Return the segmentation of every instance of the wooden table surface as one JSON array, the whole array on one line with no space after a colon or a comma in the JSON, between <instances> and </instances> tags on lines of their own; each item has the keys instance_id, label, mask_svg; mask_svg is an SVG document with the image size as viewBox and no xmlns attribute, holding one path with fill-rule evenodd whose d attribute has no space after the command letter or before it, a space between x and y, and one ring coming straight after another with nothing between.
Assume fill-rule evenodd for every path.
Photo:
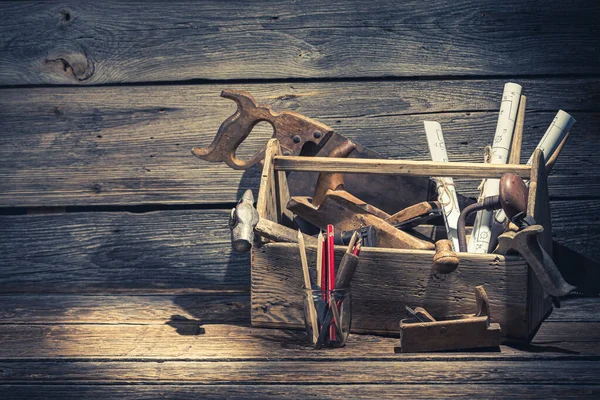
<instances>
[{"instance_id":1,"label":"wooden table surface","mask_svg":"<svg viewBox=\"0 0 600 400\"><path fill-rule=\"evenodd\" d=\"M600 299L600 285L598 214L600 210L600 3L592 1L438 1L428 4L417 1L297 1L99 2L0 1L0 399L163 398L376 398L514 397L529 398L600 397ZM527 101L522 158L524 163L560 108L578 120L549 180L555 256L564 277L578 286L578 295L565 299L541 327L530 346L502 346L501 351L396 355L399 338L353 335L344 349L315 351L309 347L303 332L250 327L250 256L232 253L227 225L228 211L247 188L258 189L260 170L235 171L222 164L204 162L191 156L191 147L209 145L221 122L235 111L235 104L218 96L224 88L249 90L259 102L308 115L390 158L429 160L422 121L435 119L443 126L450 161L480 162L494 135L503 85L509 81L521 84ZM271 131L261 123L239 152L247 157L264 144ZM459 192L475 196L478 181L458 180Z\"/></svg>"}]
</instances>

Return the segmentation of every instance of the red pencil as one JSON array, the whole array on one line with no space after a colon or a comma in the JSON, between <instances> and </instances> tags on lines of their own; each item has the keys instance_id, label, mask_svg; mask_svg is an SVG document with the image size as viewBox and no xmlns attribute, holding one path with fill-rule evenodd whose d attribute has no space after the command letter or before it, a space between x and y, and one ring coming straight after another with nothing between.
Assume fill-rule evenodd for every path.
<instances>
[{"instance_id":1,"label":"red pencil","mask_svg":"<svg viewBox=\"0 0 600 400\"><path fill-rule=\"evenodd\" d=\"M355 247L354 248L352 252L353 255L358 256L360 254L360 250L362 246L361 245L362 241L359 240Z\"/></svg>"},{"instance_id":2,"label":"red pencil","mask_svg":"<svg viewBox=\"0 0 600 400\"><path fill-rule=\"evenodd\" d=\"M327 261L328 259L327 268L328 272L327 281L327 288L331 291L335 289L335 285L334 284L335 280L334 251L334 228L331 224L327 226L327 248L328 254ZM330 340L336 340L336 333L334 325L330 325ZM328 297L327 301L330 305L330 298Z\"/></svg>"},{"instance_id":3,"label":"red pencil","mask_svg":"<svg viewBox=\"0 0 600 400\"><path fill-rule=\"evenodd\" d=\"M327 252L328 244L327 246L328 241L326 237L322 237L323 242L321 251L322 251L320 270L321 275L320 280L320 285L322 292L322 296L323 302L327 300L326 296L327 284Z\"/></svg>"}]
</instances>

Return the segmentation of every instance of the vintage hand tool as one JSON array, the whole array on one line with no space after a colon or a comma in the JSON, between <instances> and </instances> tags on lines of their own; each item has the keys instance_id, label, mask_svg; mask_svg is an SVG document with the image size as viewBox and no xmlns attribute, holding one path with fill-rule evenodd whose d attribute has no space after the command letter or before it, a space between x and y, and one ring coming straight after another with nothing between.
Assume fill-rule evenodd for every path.
<instances>
[{"instance_id":1,"label":"vintage hand tool","mask_svg":"<svg viewBox=\"0 0 600 400\"><path fill-rule=\"evenodd\" d=\"M551 258L539 243L537 235L543 231L543 226L535 225L535 221L527 214L528 188L521 178L513 174L506 174L501 177L499 195L485 198L483 202L465 208L459 219L459 240L461 252L466 251L465 222L469 214L480 209L496 210L502 208L507 216L520 230L516 232L504 232L498 239L498 248L493 252L503 254L511 251L518 252L529 264L542 284L544 291L549 295L556 297L564 296L576 288L565 281Z\"/></svg>"},{"instance_id":2,"label":"vintage hand tool","mask_svg":"<svg viewBox=\"0 0 600 400\"><path fill-rule=\"evenodd\" d=\"M195 156L208 161L223 162L235 169L247 169L264 159L264 148L245 161L238 159L235 154L238 147L249 135L255 125L262 121L270 122L274 131L273 137L277 138L280 142L284 155L328 156L335 147L346 144L349 140L324 124L297 113L288 111L274 112L269 105L258 105L250 94L242 91L224 90L220 96L236 101L238 107L235 113L222 123L212 143L206 148L195 148L191 151ZM405 176L366 176L359 174L347 174L345 182L346 189L360 197L368 198L374 206L392 212L435 197L435 189L433 183L427 177ZM304 173L292 173L287 177L292 195L303 195L314 192L316 175ZM385 157L355 142L356 148L349 157L379 159ZM402 188L400 192L389 188ZM463 200L469 202L468 198Z\"/></svg>"},{"instance_id":3,"label":"vintage hand tool","mask_svg":"<svg viewBox=\"0 0 600 400\"><path fill-rule=\"evenodd\" d=\"M481 202L470 205L463 209L459 218L458 225L458 231L459 247L461 252L467 252L466 234L465 231L467 217L474 212L482 210L494 210L503 209L508 218L519 225L526 216L528 192L528 188L520 177L514 174L508 173L501 177L499 185L499 195L484 198Z\"/></svg>"},{"instance_id":4,"label":"vintage hand tool","mask_svg":"<svg viewBox=\"0 0 600 400\"><path fill-rule=\"evenodd\" d=\"M442 208L439 201L426 201L408 207L386 218L386 222L398 228L399 229L410 228L427 222L434 218L442 215Z\"/></svg>"},{"instance_id":5,"label":"vintage hand tool","mask_svg":"<svg viewBox=\"0 0 600 400\"><path fill-rule=\"evenodd\" d=\"M354 233L358 233L358 235L362 240L362 246L367 247L378 247L379 242L376 228L373 226L365 226L356 230L350 231L343 231L339 230L335 232L334 239L334 243L337 245L348 245Z\"/></svg>"},{"instance_id":6,"label":"vintage hand tool","mask_svg":"<svg viewBox=\"0 0 600 400\"><path fill-rule=\"evenodd\" d=\"M328 224L333 224L338 230L355 230L365 226L373 225L377 231L380 247L419 249L429 250L434 248L433 243L422 240L392 226L379 216L366 211L359 205L365 203L344 191L328 190L324 200L318 208L313 206L308 197L292 197L288 203L287 208L305 220L322 229Z\"/></svg>"},{"instance_id":7,"label":"vintage hand tool","mask_svg":"<svg viewBox=\"0 0 600 400\"><path fill-rule=\"evenodd\" d=\"M539 243L538 236L543 230L542 225L533 225L523 228L517 232L511 231L501 234L498 239L498 246L494 252L498 254L508 254L512 252L517 252L526 260L540 281L545 292L549 295L556 297L564 296L576 288L566 282L552 259Z\"/></svg>"},{"instance_id":8,"label":"vintage hand tool","mask_svg":"<svg viewBox=\"0 0 600 400\"><path fill-rule=\"evenodd\" d=\"M222 123L211 145L206 148L195 148L191 151L195 156L208 161L222 161L234 169L247 169L255 165L264 159L264 148L255 153L249 160L243 161L237 158L235 154L238 147L249 135L256 124L262 121L269 122L273 126L274 136L278 139L285 155L299 155L306 142L310 142L321 148L333 132L331 128L317 121L308 118L292 111L274 112L269 105L257 105L253 97L248 92L229 90L223 90L220 96L235 101L238 107L237 111Z\"/></svg>"},{"instance_id":9,"label":"vintage hand tool","mask_svg":"<svg viewBox=\"0 0 600 400\"><path fill-rule=\"evenodd\" d=\"M438 240L435 244L435 248L436 252L433 259L433 266L437 272L446 274L452 272L456 270L459 264L459 260L456 254L453 250L452 242L447 239Z\"/></svg>"},{"instance_id":10,"label":"vintage hand tool","mask_svg":"<svg viewBox=\"0 0 600 400\"><path fill-rule=\"evenodd\" d=\"M239 201L235 208L232 209L229 222L229 226L232 234L232 246L235 251L240 252L245 252L249 251L254 241L254 234L256 233L269 239L284 242L297 242L297 231L274 222L267 219L260 218L257 211L254 207L254 197L252 192L249 188ZM316 239L308 235L304 235L304 239L308 244L316 246L317 244Z\"/></svg>"},{"instance_id":11,"label":"vintage hand tool","mask_svg":"<svg viewBox=\"0 0 600 400\"><path fill-rule=\"evenodd\" d=\"M317 207L322 203L328 190L344 190L344 176L340 173L335 173L321 172L317 180L312 200L312 204ZM328 156L338 158L346 158L356 149L356 145L352 142L348 140L348 141L342 143L331 151Z\"/></svg>"},{"instance_id":12,"label":"vintage hand tool","mask_svg":"<svg viewBox=\"0 0 600 400\"><path fill-rule=\"evenodd\" d=\"M416 238L405 232L398 229L386 222L391 216L382 210L369 204L346 191L344 176L338 173L329 173L325 171L320 173L316 185L315 194L312 199L307 197L292 197L288 203L287 208L303 219L322 229L329 224L334 225L336 230L355 230L367 226L372 225L377 232L379 243L382 247L411 248L422 249L433 249L433 244ZM336 147L335 152L342 155L348 155L352 150L352 145L342 146Z\"/></svg>"},{"instance_id":13,"label":"vintage hand tool","mask_svg":"<svg viewBox=\"0 0 600 400\"><path fill-rule=\"evenodd\" d=\"M401 338L400 345L402 353L426 352L498 347L500 343L501 328L499 324L490 322L491 317L488 297L483 286L476 286L475 291L477 308L475 314L461 315L440 320L436 320L422 308L416 308L410 318L401 320L400 325L400 332Z\"/></svg>"},{"instance_id":14,"label":"vintage hand tool","mask_svg":"<svg viewBox=\"0 0 600 400\"><path fill-rule=\"evenodd\" d=\"M415 309L410 308L409 306L405 305L405 310L406 310L409 317L410 318L414 318L421 322L434 322L436 321L424 308L420 307L415 307Z\"/></svg>"}]
</instances>

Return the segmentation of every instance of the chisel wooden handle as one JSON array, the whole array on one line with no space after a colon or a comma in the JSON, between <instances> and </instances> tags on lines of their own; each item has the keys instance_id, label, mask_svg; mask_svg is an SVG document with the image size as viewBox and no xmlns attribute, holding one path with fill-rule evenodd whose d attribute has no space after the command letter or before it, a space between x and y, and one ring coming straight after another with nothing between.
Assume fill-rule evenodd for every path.
<instances>
[{"instance_id":1,"label":"chisel wooden handle","mask_svg":"<svg viewBox=\"0 0 600 400\"><path fill-rule=\"evenodd\" d=\"M340 289L347 288L355 273L359 261L359 257L354 255L350 253L345 253L339 265L337 275L335 281L335 288Z\"/></svg>"}]
</instances>

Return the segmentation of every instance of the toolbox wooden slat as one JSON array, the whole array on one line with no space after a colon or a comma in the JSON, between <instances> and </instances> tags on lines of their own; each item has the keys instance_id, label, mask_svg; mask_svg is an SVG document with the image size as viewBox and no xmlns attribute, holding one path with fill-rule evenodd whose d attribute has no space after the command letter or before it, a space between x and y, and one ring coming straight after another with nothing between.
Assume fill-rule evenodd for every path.
<instances>
[{"instance_id":1,"label":"toolbox wooden slat","mask_svg":"<svg viewBox=\"0 0 600 400\"><path fill-rule=\"evenodd\" d=\"M599 57L595 49L598 37L596 26L600 11L596 3L582 0L567 3L556 0L549 0L541 7L517 0L498 2L491 0L476 2L469 0L440 1L425 7L415 0L400 3L351 1L320 2L316 1L274 3L265 0L254 2L171 2L168 7L151 1L142 8L134 1L98 3L88 0L60 2L1 2L0 85L50 84L93 84L123 82L175 81L195 79L266 79L404 76L473 76L552 74L598 74Z\"/></svg>"},{"instance_id":2,"label":"toolbox wooden slat","mask_svg":"<svg viewBox=\"0 0 600 400\"><path fill-rule=\"evenodd\" d=\"M405 316L404 304L411 306L423 306L434 315L473 313L475 306L474 286L485 283L490 298L493 322L501 322L503 333L515 337L526 337L527 265L523 260L507 260L502 256L469 255L461 253L459 268L456 273L445 275L432 272L433 251L378 249L362 248L358 269L352 283L352 331L359 333L399 334L399 321ZM270 243L254 251L252 270L252 323L257 327L304 328L304 315L302 309L302 280L297 245L291 244ZM309 260L314 260L316 256L314 249L307 249ZM344 249L340 247L335 251L338 263ZM496 282L503 282L498 288L491 286Z\"/></svg>"},{"instance_id":3,"label":"toolbox wooden slat","mask_svg":"<svg viewBox=\"0 0 600 400\"><path fill-rule=\"evenodd\" d=\"M309 157L295 156L281 157L275 156L274 165L276 171L294 171L317 172L325 170L329 172L393 175L407 175L428 177L445 175L461 178L499 178L505 173L513 173L525 178L529 177L531 173L531 166L519 164L513 165L509 164L503 165L494 164L454 162L450 163L429 161L361 159L357 158L339 159L324 157Z\"/></svg>"}]
</instances>

